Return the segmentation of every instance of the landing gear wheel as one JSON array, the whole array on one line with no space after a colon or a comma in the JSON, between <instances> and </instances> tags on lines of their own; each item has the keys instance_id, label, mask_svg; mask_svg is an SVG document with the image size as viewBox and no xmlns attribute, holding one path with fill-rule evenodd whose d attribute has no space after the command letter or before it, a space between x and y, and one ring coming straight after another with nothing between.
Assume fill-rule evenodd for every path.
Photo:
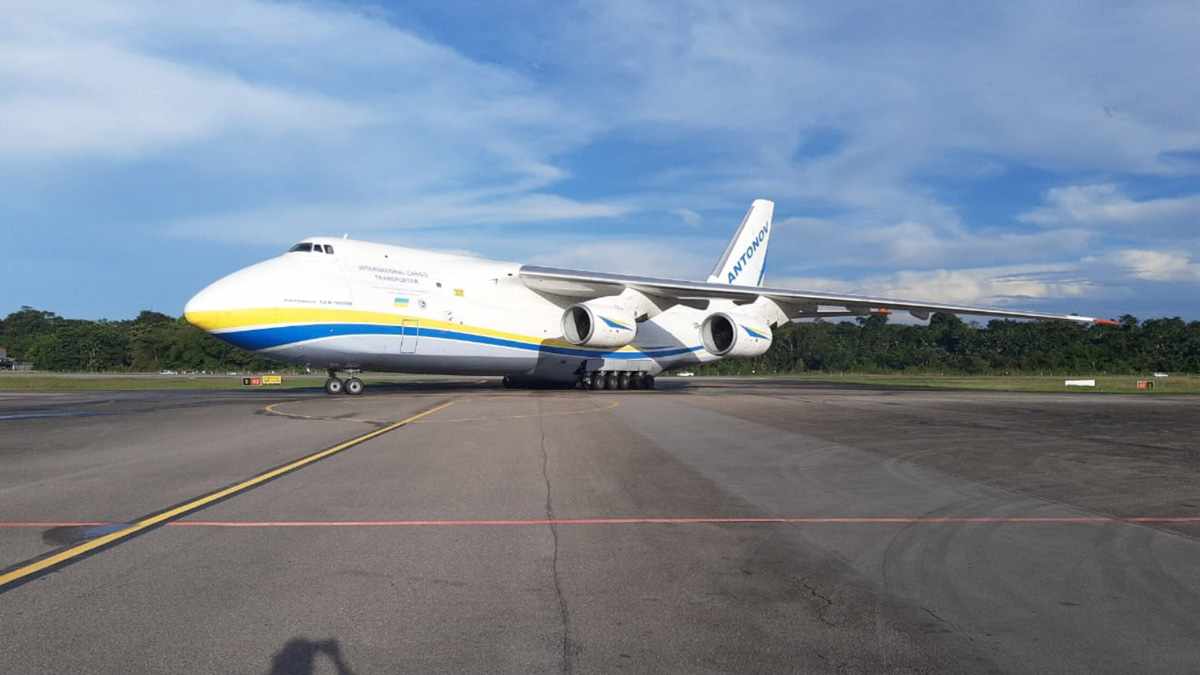
<instances>
[{"instance_id":1,"label":"landing gear wheel","mask_svg":"<svg viewBox=\"0 0 1200 675\"><path fill-rule=\"evenodd\" d=\"M364 383L357 376L344 381L344 392L347 394L356 396L362 394L365 388Z\"/></svg>"},{"instance_id":2,"label":"landing gear wheel","mask_svg":"<svg viewBox=\"0 0 1200 675\"><path fill-rule=\"evenodd\" d=\"M509 376L504 376L502 380L502 384L504 388L509 389L514 388L514 384L512 378Z\"/></svg>"},{"instance_id":3,"label":"landing gear wheel","mask_svg":"<svg viewBox=\"0 0 1200 675\"><path fill-rule=\"evenodd\" d=\"M629 374L629 389L634 390L643 388L643 373L635 372Z\"/></svg>"},{"instance_id":4,"label":"landing gear wheel","mask_svg":"<svg viewBox=\"0 0 1200 675\"><path fill-rule=\"evenodd\" d=\"M626 390L630 388L630 374L627 372L617 372L617 389L622 390Z\"/></svg>"},{"instance_id":5,"label":"landing gear wheel","mask_svg":"<svg viewBox=\"0 0 1200 675\"><path fill-rule=\"evenodd\" d=\"M591 373L587 380L587 388L591 390L598 390L603 389L604 381L604 374L597 371Z\"/></svg>"},{"instance_id":6,"label":"landing gear wheel","mask_svg":"<svg viewBox=\"0 0 1200 675\"><path fill-rule=\"evenodd\" d=\"M644 389L648 389L651 390L655 389L655 376L650 374L646 374L643 379L642 384Z\"/></svg>"},{"instance_id":7,"label":"landing gear wheel","mask_svg":"<svg viewBox=\"0 0 1200 675\"><path fill-rule=\"evenodd\" d=\"M614 372L604 373L604 390L615 390L617 387L617 374Z\"/></svg>"},{"instance_id":8,"label":"landing gear wheel","mask_svg":"<svg viewBox=\"0 0 1200 675\"><path fill-rule=\"evenodd\" d=\"M342 393L344 389L343 381L334 377L331 377L326 380L324 387L327 394L334 395Z\"/></svg>"}]
</instances>

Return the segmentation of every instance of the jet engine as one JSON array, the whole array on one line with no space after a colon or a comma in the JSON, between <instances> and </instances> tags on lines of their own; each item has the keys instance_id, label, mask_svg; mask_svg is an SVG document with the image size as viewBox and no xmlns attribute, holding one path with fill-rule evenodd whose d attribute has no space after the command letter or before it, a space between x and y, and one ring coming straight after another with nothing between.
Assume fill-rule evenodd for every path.
<instances>
[{"instance_id":1,"label":"jet engine","mask_svg":"<svg viewBox=\"0 0 1200 675\"><path fill-rule=\"evenodd\" d=\"M572 305L565 310L562 317L562 326L564 338L572 344L591 347L612 348L621 347L631 343L637 332L634 309L614 302L610 299L601 298Z\"/></svg>"},{"instance_id":2,"label":"jet engine","mask_svg":"<svg viewBox=\"0 0 1200 675\"><path fill-rule=\"evenodd\" d=\"M719 312L708 316L700 326L700 336L705 349L716 356L729 357L752 357L761 355L767 351L772 343L772 333L770 328L765 322L749 317Z\"/></svg>"}]
</instances>

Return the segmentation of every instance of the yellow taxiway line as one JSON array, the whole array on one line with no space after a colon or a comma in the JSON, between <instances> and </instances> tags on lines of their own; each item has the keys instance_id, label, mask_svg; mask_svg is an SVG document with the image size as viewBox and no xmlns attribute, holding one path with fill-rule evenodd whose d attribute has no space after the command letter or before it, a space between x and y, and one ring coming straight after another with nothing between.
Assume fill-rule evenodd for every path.
<instances>
[{"instance_id":1,"label":"yellow taxiway line","mask_svg":"<svg viewBox=\"0 0 1200 675\"><path fill-rule=\"evenodd\" d=\"M0 574L0 592L16 583L153 527L181 517L215 502L241 492L409 424L450 406L455 401L448 401L425 411L364 434L270 470L243 481L134 522L123 528L76 545Z\"/></svg>"}]
</instances>

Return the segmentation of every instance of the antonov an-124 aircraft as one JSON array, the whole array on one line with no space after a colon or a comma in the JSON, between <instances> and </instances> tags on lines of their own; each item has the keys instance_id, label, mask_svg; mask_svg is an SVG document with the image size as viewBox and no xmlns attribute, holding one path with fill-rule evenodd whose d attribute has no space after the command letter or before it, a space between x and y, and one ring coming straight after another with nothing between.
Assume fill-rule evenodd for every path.
<instances>
[{"instance_id":1,"label":"antonov an-124 aircraft","mask_svg":"<svg viewBox=\"0 0 1200 675\"><path fill-rule=\"evenodd\" d=\"M355 375L364 370L417 373L499 375L508 386L575 385L590 389L652 389L659 373L727 358L761 356L772 344L772 327L803 318L856 316L902 310L924 320L934 312L1007 318L1109 323L1103 319L765 287L762 283L772 227L773 201L755 200L706 282L571 270L488 260L341 238L311 237L291 247L286 253L230 274L205 288L185 305L186 320L237 347L328 372L327 393L362 394L365 384Z\"/></svg>"}]
</instances>

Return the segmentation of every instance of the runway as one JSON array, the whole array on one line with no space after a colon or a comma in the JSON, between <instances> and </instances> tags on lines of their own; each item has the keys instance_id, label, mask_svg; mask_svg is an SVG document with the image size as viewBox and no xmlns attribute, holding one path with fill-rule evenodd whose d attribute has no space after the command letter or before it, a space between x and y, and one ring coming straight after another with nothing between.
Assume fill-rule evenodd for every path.
<instances>
[{"instance_id":1,"label":"runway","mask_svg":"<svg viewBox=\"0 0 1200 675\"><path fill-rule=\"evenodd\" d=\"M495 383L461 380L392 384L355 397L288 391L0 394L0 672L864 672L1078 672L1188 672L1200 661L1200 398L898 391L794 381L664 378L654 392L507 391Z\"/></svg>"}]
</instances>

